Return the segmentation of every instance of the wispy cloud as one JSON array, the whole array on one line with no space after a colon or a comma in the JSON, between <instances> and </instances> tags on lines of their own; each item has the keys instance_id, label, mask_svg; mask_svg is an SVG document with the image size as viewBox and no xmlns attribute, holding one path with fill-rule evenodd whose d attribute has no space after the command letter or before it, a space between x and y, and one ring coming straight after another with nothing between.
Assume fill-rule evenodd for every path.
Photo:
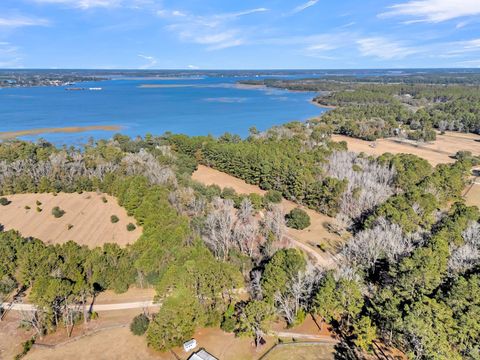
<instances>
[{"instance_id":1,"label":"wispy cloud","mask_svg":"<svg viewBox=\"0 0 480 360\"><path fill-rule=\"evenodd\" d=\"M357 40L358 48L362 56L373 57L383 60L402 59L410 55L420 52L420 48L411 47L406 45L401 42L393 41L389 39L382 37L369 37Z\"/></svg>"},{"instance_id":2,"label":"wispy cloud","mask_svg":"<svg viewBox=\"0 0 480 360\"><path fill-rule=\"evenodd\" d=\"M12 17L0 17L0 27L5 27L14 28L32 26L49 26L49 21L45 19L36 18L32 17L20 16L14 16Z\"/></svg>"},{"instance_id":3,"label":"wispy cloud","mask_svg":"<svg viewBox=\"0 0 480 360\"><path fill-rule=\"evenodd\" d=\"M305 3L298 6L291 12L294 13L298 13L303 11L315 5L320 1L318 0L310 0Z\"/></svg>"},{"instance_id":4,"label":"wispy cloud","mask_svg":"<svg viewBox=\"0 0 480 360\"><path fill-rule=\"evenodd\" d=\"M100 8L108 8L117 7L123 5L134 5L138 2L134 0L126 1L128 0L30 0L37 3L44 4L55 4L66 5L72 7L81 9Z\"/></svg>"},{"instance_id":5,"label":"wispy cloud","mask_svg":"<svg viewBox=\"0 0 480 360\"><path fill-rule=\"evenodd\" d=\"M140 65L140 69L149 69L155 66L158 62L156 58L155 57L141 54L138 54L138 57L148 61L147 63L141 66Z\"/></svg>"},{"instance_id":6,"label":"wispy cloud","mask_svg":"<svg viewBox=\"0 0 480 360\"><path fill-rule=\"evenodd\" d=\"M203 16L192 14L177 10L169 10L163 9L157 12L158 16L170 22L167 26L168 30L177 34L180 39L186 42L190 42L207 46L207 50L216 50L239 46L248 43L248 30L244 27L235 26L235 22L242 17L250 15L270 11L265 8L255 8L237 12L223 13Z\"/></svg>"},{"instance_id":7,"label":"wispy cloud","mask_svg":"<svg viewBox=\"0 0 480 360\"><path fill-rule=\"evenodd\" d=\"M13 68L22 67L21 63L22 57L20 56L18 47L13 45L8 42L0 42L0 68Z\"/></svg>"},{"instance_id":8,"label":"wispy cloud","mask_svg":"<svg viewBox=\"0 0 480 360\"><path fill-rule=\"evenodd\" d=\"M469 16L480 15L480 0L412 0L404 3L399 3L391 6L388 11L378 15L381 17L386 17L401 16L414 17L405 23L426 22L437 23L457 18Z\"/></svg>"}]
</instances>

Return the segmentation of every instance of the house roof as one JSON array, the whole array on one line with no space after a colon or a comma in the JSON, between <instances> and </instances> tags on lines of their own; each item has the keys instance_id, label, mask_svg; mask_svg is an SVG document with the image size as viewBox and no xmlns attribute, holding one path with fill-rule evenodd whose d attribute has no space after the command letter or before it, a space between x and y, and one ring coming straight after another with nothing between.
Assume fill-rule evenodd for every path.
<instances>
[{"instance_id":1,"label":"house roof","mask_svg":"<svg viewBox=\"0 0 480 360\"><path fill-rule=\"evenodd\" d=\"M213 356L203 349L202 349L197 352L191 355L188 359L189 360L219 360Z\"/></svg>"}]
</instances>

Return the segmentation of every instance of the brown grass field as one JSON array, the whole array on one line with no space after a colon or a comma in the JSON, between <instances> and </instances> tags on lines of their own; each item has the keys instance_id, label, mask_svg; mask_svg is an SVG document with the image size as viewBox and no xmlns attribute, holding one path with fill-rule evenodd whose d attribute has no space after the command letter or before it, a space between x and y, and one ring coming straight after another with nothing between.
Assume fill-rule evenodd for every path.
<instances>
[{"instance_id":1,"label":"brown grass field","mask_svg":"<svg viewBox=\"0 0 480 360\"><path fill-rule=\"evenodd\" d=\"M472 206L476 206L480 208L480 179L477 180L479 183L474 184L468 191L465 196L466 202L467 205Z\"/></svg>"},{"instance_id":2,"label":"brown grass field","mask_svg":"<svg viewBox=\"0 0 480 360\"><path fill-rule=\"evenodd\" d=\"M327 248L333 250L338 244L342 242L342 238L335 234L328 232L323 225L327 222L335 223L335 219L319 213L312 210L303 208L309 215L311 219L311 225L306 229L302 230L288 229L289 236L306 246L318 254L320 263L327 267L331 265L331 257L326 254L319 249L317 245L326 244ZM248 184L244 181L227 174L205 166L199 165L198 170L193 173L192 178L197 181L206 185L216 184L222 188L229 187L233 188L238 194L247 194L254 193L262 195L266 192L262 190L257 186ZM283 200L282 205L286 213L295 208L300 206L291 201Z\"/></svg>"},{"instance_id":3,"label":"brown grass field","mask_svg":"<svg viewBox=\"0 0 480 360\"><path fill-rule=\"evenodd\" d=\"M0 222L7 230L12 229L18 230L25 237L29 236L37 238L49 244L63 243L72 240L79 244L91 247L100 246L105 243L116 243L122 246L135 242L141 234L142 229L138 227L132 232L127 231L126 227L129 222L135 224L134 218L128 216L126 210L119 206L115 198L107 195L91 192L80 194L75 193L71 194L60 193L55 196L51 194L18 194L5 197L12 202L6 206L0 206ZM50 211L56 206L67 212L60 218L55 218ZM117 215L120 221L114 225L110 220L111 215ZM41 202L41 212L37 211L36 201ZM69 231L69 225L73 225ZM31 209L26 209L27 205ZM107 200L106 204L103 199Z\"/></svg>"},{"instance_id":4,"label":"brown grass field","mask_svg":"<svg viewBox=\"0 0 480 360\"><path fill-rule=\"evenodd\" d=\"M400 153L408 153L416 155L425 159L433 165L444 163L449 163L455 161L452 157L457 151L462 150L470 151L475 155L480 155L480 135L452 132L447 132L443 135L437 134L437 140L429 143L420 143L408 142L393 138L384 139L380 139L375 142L376 145L373 147L374 142L372 142L340 135L332 135L333 141L346 141L348 145L348 149L355 152L363 152L369 155L373 155L378 156L388 152L395 154Z\"/></svg>"},{"instance_id":5,"label":"brown grass field","mask_svg":"<svg viewBox=\"0 0 480 360\"><path fill-rule=\"evenodd\" d=\"M294 344L285 344L278 346L269 353L265 358L265 360L312 360L334 360L334 346L329 344L301 343L297 344L293 343Z\"/></svg>"}]
</instances>

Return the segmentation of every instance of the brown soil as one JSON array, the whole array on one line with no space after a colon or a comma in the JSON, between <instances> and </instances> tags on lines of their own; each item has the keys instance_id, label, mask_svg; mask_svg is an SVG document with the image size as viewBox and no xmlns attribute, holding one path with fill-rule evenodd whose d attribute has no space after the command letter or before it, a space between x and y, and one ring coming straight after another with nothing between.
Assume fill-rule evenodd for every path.
<instances>
[{"instance_id":1,"label":"brown soil","mask_svg":"<svg viewBox=\"0 0 480 360\"><path fill-rule=\"evenodd\" d=\"M480 135L452 132L447 132L443 135L438 134L436 141L429 143L417 143L393 138L385 139L380 139L374 142L367 141L340 135L332 135L333 141L346 141L348 145L349 150L356 152L365 152L366 154L378 156L388 152L396 154L399 153L408 153L416 155L425 159L433 165L441 163L449 163L454 162L453 156L457 151L462 150L470 151L475 155L480 155Z\"/></svg>"},{"instance_id":2,"label":"brown soil","mask_svg":"<svg viewBox=\"0 0 480 360\"><path fill-rule=\"evenodd\" d=\"M37 135L51 133L77 133L89 131L97 131L101 130L106 131L117 131L121 130L121 127L116 125L107 125L105 126L88 126L82 127L78 126L74 127L52 128L43 128L23 130L14 131L6 132L0 132L0 140L11 139L16 138L22 136L33 135Z\"/></svg>"},{"instance_id":3,"label":"brown soil","mask_svg":"<svg viewBox=\"0 0 480 360\"><path fill-rule=\"evenodd\" d=\"M31 236L39 239L49 244L63 243L72 240L81 245L92 247L100 246L105 243L116 243L122 246L135 242L140 236L142 231L140 227L130 232L126 230L127 223L135 223L134 218L128 216L126 210L119 206L115 198L107 195L90 192L81 194L69 194L61 193L55 196L51 194L19 194L7 196L12 204L0 208L0 222L7 230L12 229L18 230L24 236ZM61 218L55 218L51 212L56 205L66 212ZM111 215L117 215L120 222L113 224L110 220ZM43 203L39 207L43 210L38 213L36 201ZM69 225L73 225L72 229L68 230ZM107 200L106 204L103 200L104 196ZM31 209L25 209L26 205Z\"/></svg>"},{"instance_id":4,"label":"brown soil","mask_svg":"<svg viewBox=\"0 0 480 360\"><path fill-rule=\"evenodd\" d=\"M341 237L326 230L324 224L327 223L335 223L335 219L309 209L303 208L309 215L311 219L311 226L303 230L288 229L288 236L301 243L303 248L308 247L321 264L327 267L332 266L332 261L331 254L342 241ZM229 187L233 188L238 194L247 194L254 193L264 195L265 191L261 190L258 186L248 184L244 181L227 174L205 166L200 165L197 171L193 173L192 178L197 181L206 185L216 184L222 188ZM286 213L295 208L300 206L291 201L283 200L282 205ZM318 247L322 243L326 248L326 252L321 251Z\"/></svg>"}]
</instances>

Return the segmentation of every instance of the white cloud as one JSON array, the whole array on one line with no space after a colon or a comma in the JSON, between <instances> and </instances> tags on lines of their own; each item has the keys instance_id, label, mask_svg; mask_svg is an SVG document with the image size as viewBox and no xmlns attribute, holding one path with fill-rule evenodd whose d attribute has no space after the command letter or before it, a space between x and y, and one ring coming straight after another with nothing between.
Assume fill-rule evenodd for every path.
<instances>
[{"instance_id":1,"label":"white cloud","mask_svg":"<svg viewBox=\"0 0 480 360\"><path fill-rule=\"evenodd\" d=\"M22 59L21 55L19 53L19 48L7 42L0 42L0 68L15 68L22 67L21 63Z\"/></svg>"},{"instance_id":2,"label":"white cloud","mask_svg":"<svg viewBox=\"0 0 480 360\"><path fill-rule=\"evenodd\" d=\"M303 4L296 7L292 12L293 13L298 13L303 11L315 5L320 1L318 0L310 0Z\"/></svg>"},{"instance_id":3,"label":"white cloud","mask_svg":"<svg viewBox=\"0 0 480 360\"><path fill-rule=\"evenodd\" d=\"M156 58L152 56L142 55L144 54L138 54L138 57L148 61L148 62L140 67L140 69L149 69L155 66L158 62Z\"/></svg>"},{"instance_id":4,"label":"white cloud","mask_svg":"<svg viewBox=\"0 0 480 360\"><path fill-rule=\"evenodd\" d=\"M436 23L462 17L480 15L480 0L412 0L407 2L396 4L390 7L388 11L379 15L380 17L403 16L413 17L414 19L406 22L408 23L421 22L429 22Z\"/></svg>"},{"instance_id":5,"label":"white cloud","mask_svg":"<svg viewBox=\"0 0 480 360\"><path fill-rule=\"evenodd\" d=\"M207 50L217 50L239 46L247 43L248 29L240 27L234 25L236 20L242 17L258 13L262 13L270 10L264 8L255 8L237 12L223 13L204 16L186 13L178 10L171 10L163 9L157 12L158 16L171 22L166 28L170 31L176 33L181 40L207 46Z\"/></svg>"},{"instance_id":6,"label":"white cloud","mask_svg":"<svg viewBox=\"0 0 480 360\"><path fill-rule=\"evenodd\" d=\"M34 2L42 4L61 4L69 6L76 8L82 9L99 8L97 7L106 8L116 7L128 3L134 5L137 1L113 0L33 0Z\"/></svg>"},{"instance_id":7,"label":"white cloud","mask_svg":"<svg viewBox=\"0 0 480 360\"><path fill-rule=\"evenodd\" d=\"M47 26L49 25L49 21L45 19L34 18L30 17L22 16L16 16L14 17L0 17L0 27L7 27L14 28L32 26Z\"/></svg>"},{"instance_id":8,"label":"white cloud","mask_svg":"<svg viewBox=\"0 0 480 360\"><path fill-rule=\"evenodd\" d=\"M413 54L420 52L420 49L406 46L400 42L392 41L389 39L381 37L371 37L367 38L363 38L358 40L357 41L358 48L362 56L374 57L383 60L401 59Z\"/></svg>"}]
</instances>

